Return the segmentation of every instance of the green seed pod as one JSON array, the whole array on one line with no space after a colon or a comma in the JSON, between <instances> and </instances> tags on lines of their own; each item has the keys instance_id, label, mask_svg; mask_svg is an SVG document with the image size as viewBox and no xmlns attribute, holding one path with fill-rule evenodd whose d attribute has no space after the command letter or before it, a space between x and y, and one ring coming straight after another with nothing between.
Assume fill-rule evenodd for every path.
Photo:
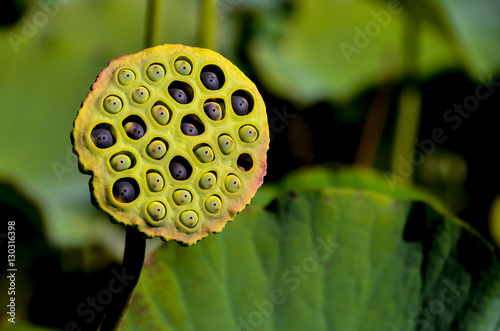
<instances>
[{"instance_id":1,"label":"green seed pod","mask_svg":"<svg viewBox=\"0 0 500 331\"><path fill-rule=\"evenodd\" d=\"M170 118L170 113L168 109L165 106L161 105L155 105L151 110L152 115L156 122L161 125L166 125L168 122Z\"/></svg>"},{"instance_id":2,"label":"green seed pod","mask_svg":"<svg viewBox=\"0 0 500 331\"><path fill-rule=\"evenodd\" d=\"M241 180L236 176L231 174L227 176L225 180L225 187L227 191L231 193L235 193L239 191L241 188Z\"/></svg>"},{"instance_id":3,"label":"green seed pod","mask_svg":"<svg viewBox=\"0 0 500 331\"><path fill-rule=\"evenodd\" d=\"M193 228L198 224L199 218L197 213L193 210L186 210L188 211L183 211L180 215L179 219L181 223L185 226L189 228Z\"/></svg>"},{"instance_id":4,"label":"green seed pod","mask_svg":"<svg viewBox=\"0 0 500 331\"><path fill-rule=\"evenodd\" d=\"M173 201L178 205L184 205L190 203L192 200L192 196L190 192L186 190L180 189L181 190L176 190L173 194Z\"/></svg>"},{"instance_id":5,"label":"green seed pod","mask_svg":"<svg viewBox=\"0 0 500 331\"><path fill-rule=\"evenodd\" d=\"M158 221L163 219L166 215L166 209L164 205L161 202L157 201L153 201L148 205L147 210L147 211L149 215L154 221Z\"/></svg>"},{"instance_id":6,"label":"green seed pod","mask_svg":"<svg viewBox=\"0 0 500 331\"><path fill-rule=\"evenodd\" d=\"M216 183L216 179L217 181L215 174L211 172L207 172L201 176L199 183L200 188L204 189L208 189L213 188Z\"/></svg>"},{"instance_id":7,"label":"green seed pod","mask_svg":"<svg viewBox=\"0 0 500 331\"><path fill-rule=\"evenodd\" d=\"M204 110L207 116L211 119L215 121L219 121L222 117L222 111L219 104L215 102L209 102L204 104Z\"/></svg>"},{"instance_id":8,"label":"green seed pod","mask_svg":"<svg viewBox=\"0 0 500 331\"><path fill-rule=\"evenodd\" d=\"M166 241L174 240L191 245L210 234L221 231L227 222L244 209L262 183L266 170L266 154L269 144L269 131L264 101L257 88L234 64L211 50L180 45L163 45L148 48L136 54L126 55L110 62L97 78L75 119L72 140L81 171L92 176L91 195L95 205L109 215L112 220L126 227L132 227L149 237L160 237ZM256 140L239 129L247 125L255 129ZM190 193L189 204L182 205L180 189Z\"/></svg>"},{"instance_id":9,"label":"green seed pod","mask_svg":"<svg viewBox=\"0 0 500 331\"><path fill-rule=\"evenodd\" d=\"M143 127L139 124L135 122L129 122L124 125L124 129L127 134L130 138L135 140L139 139L144 136L145 131Z\"/></svg>"},{"instance_id":10,"label":"green seed pod","mask_svg":"<svg viewBox=\"0 0 500 331\"><path fill-rule=\"evenodd\" d=\"M151 192L159 192L163 189L164 185L164 181L163 177L159 174L155 172L148 172L146 176L148 187Z\"/></svg>"},{"instance_id":11,"label":"green seed pod","mask_svg":"<svg viewBox=\"0 0 500 331\"><path fill-rule=\"evenodd\" d=\"M165 75L165 71L164 67L158 64L153 64L149 66L147 70L147 74L148 78L155 82L156 82L162 79Z\"/></svg>"},{"instance_id":12,"label":"green seed pod","mask_svg":"<svg viewBox=\"0 0 500 331\"><path fill-rule=\"evenodd\" d=\"M168 91L172 98L180 104L187 104L188 100L186 93L183 90L175 88L171 88L173 89L168 89Z\"/></svg>"},{"instance_id":13,"label":"green seed pod","mask_svg":"<svg viewBox=\"0 0 500 331\"><path fill-rule=\"evenodd\" d=\"M208 146L201 146L194 151L194 153L200 162L207 163L213 161L215 156L212 149Z\"/></svg>"},{"instance_id":14,"label":"green seed pod","mask_svg":"<svg viewBox=\"0 0 500 331\"><path fill-rule=\"evenodd\" d=\"M150 93L149 95L149 90L142 86L141 86L137 88L132 92L132 97L134 101L140 104L144 103L149 99Z\"/></svg>"},{"instance_id":15,"label":"green seed pod","mask_svg":"<svg viewBox=\"0 0 500 331\"><path fill-rule=\"evenodd\" d=\"M175 68L178 73L182 75L188 76L191 72L192 69L190 63L184 60L177 60L174 65Z\"/></svg>"},{"instance_id":16,"label":"green seed pod","mask_svg":"<svg viewBox=\"0 0 500 331\"><path fill-rule=\"evenodd\" d=\"M121 85L127 86L134 82L136 78L135 74L132 70L128 69L123 69L119 71L118 76L118 80Z\"/></svg>"},{"instance_id":17,"label":"green seed pod","mask_svg":"<svg viewBox=\"0 0 500 331\"><path fill-rule=\"evenodd\" d=\"M119 113L122 109L123 108L123 104L120 98L116 96L112 95L110 95L104 99L104 101L103 105L105 110L110 113L115 114Z\"/></svg>"},{"instance_id":18,"label":"green seed pod","mask_svg":"<svg viewBox=\"0 0 500 331\"><path fill-rule=\"evenodd\" d=\"M241 140L247 143L252 143L256 141L257 137L258 136L257 131L253 126L249 125L245 125L239 129L239 136Z\"/></svg>"},{"instance_id":19,"label":"green seed pod","mask_svg":"<svg viewBox=\"0 0 500 331\"><path fill-rule=\"evenodd\" d=\"M164 142L160 140L154 140L148 145L146 149L147 153L151 158L159 160L160 159L166 154L167 150L167 148Z\"/></svg>"},{"instance_id":20,"label":"green seed pod","mask_svg":"<svg viewBox=\"0 0 500 331\"><path fill-rule=\"evenodd\" d=\"M113 145L114 144L114 140L112 135L110 131L106 129L93 129L91 133L91 138L96 147L103 149L103 148L107 148Z\"/></svg>"},{"instance_id":21,"label":"green seed pod","mask_svg":"<svg viewBox=\"0 0 500 331\"><path fill-rule=\"evenodd\" d=\"M124 154L119 154L115 156L110 160L110 163L112 167L115 171L122 171L130 168L132 163L130 157Z\"/></svg>"},{"instance_id":22,"label":"green seed pod","mask_svg":"<svg viewBox=\"0 0 500 331\"><path fill-rule=\"evenodd\" d=\"M219 212L221 208L222 204L222 202L220 198L214 195L209 197L208 197L206 201L205 202L205 207L209 213L210 213L214 214Z\"/></svg>"},{"instance_id":23,"label":"green seed pod","mask_svg":"<svg viewBox=\"0 0 500 331\"><path fill-rule=\"evenodd\" d=\"M226 155L230 154L233 150L235 146L233 139L229 136L230 135L225 134L218 137L218 144L221 151L224 155Z\"/></svg>"}]
</instances>

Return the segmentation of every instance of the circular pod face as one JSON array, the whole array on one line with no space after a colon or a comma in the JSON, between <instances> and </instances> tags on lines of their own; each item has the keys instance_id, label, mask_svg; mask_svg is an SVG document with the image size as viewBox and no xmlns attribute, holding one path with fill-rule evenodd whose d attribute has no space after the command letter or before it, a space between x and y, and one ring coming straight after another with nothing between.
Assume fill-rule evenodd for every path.
<instances>
[{"instance_id":1,"label":"circular pod face","mask_svg":"<svg viewBox=\"0 0 500 331\"><path fill-rule=\"evenodd\" d=\"M165 240L175 240L190 245L214 232L220 232L225 225L229 221L248 204L263 180L266 170L266 154L269 143L269 133L264 102L255 85L237 68L225 58L210 50L179 45L161 45L113 60L99 75L74 122L72 140L80 165L80 170L92 176L91 193L97 206L111 216L113 220L126 226L132 226L150 237L158 236Z\"/></svg>"}]
</instances>

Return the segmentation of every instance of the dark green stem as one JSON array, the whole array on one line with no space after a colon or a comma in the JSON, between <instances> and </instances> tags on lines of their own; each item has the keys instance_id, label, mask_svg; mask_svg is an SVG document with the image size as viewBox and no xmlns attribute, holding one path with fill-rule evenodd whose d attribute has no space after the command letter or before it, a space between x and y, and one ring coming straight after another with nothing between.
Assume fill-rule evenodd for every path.
<instances>
[{"instance_id":1,"label":"dark green stem","mask_svg":"<svg viewBox=\"0 0 500 331\"><path fill-rule=\"evenodd\" d=\"M160 32L161 30L160 26L161 19L161 0L148 0L147 6L145 28L145 48L151 47L159 44L160 40Z\"/></svg>"},{"instance_id":2,"label":"dark green stem","mask_svg":"<svg viewBox=\"0 0 500 331\"><path fill-rule=\"evenodd\" d=\"M205 48L208 48L213 50L216 49L216 44L217 26L218 21L216 16L217 0L201 0L201 3L199 15L198 38L198 46Z\"/></svg>"},{"instance_id":3,"label":"dark green stem","mask_svg":"<svg viewBox=\"0 0 500 331\"><path fill-rule=\"evenodd\" d=\"M126 233L126 238L124 254L121 270L117 271L113 276L119 275L120 279L125 283L121 291L114 296L112 301L107 310L100 328L100 331L108 331L117 329L125 313L127 307L132 297L134 289L139 279L145 258L146 244L146 239L143 234L132 228L127 228Z\"/></svg>"}]
</instances>

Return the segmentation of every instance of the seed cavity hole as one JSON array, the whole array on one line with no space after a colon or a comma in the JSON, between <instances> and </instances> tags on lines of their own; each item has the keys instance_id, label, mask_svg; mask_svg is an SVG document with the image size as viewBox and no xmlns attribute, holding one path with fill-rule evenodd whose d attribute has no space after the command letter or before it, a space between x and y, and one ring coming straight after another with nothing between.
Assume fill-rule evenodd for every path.
<instances>
[{"instance_id":1,"label":"seed cavity hole","mask_svg":"<svg viewBox=\"0 0 500 331\"><path fill-rule=\"evenodd\" d=\"M132 178L123 178L116 181L113 185L112 192L113 196L118 202L125 203L130 203L135 200L136 200L139 195L140 191L139 185L138 185L136 180Z\"/></svg>"},{"instance_id":2,"label":"seed cavity hole","mask_svg":"<svg viewBox=\"0 0 500 331\"><path fill-rule=\"evenodd\" d=\"M182 104L189 104L193 99L194 95L194 91L193 89L188 83L179 81L173 81L168 87L168 92L169 94L177 103Z\"/></svg>"},{"instance_id":3,"label":"seed cavity hole","mask_svg":"<svg viewBox=\"0 0 500 331\"><path fill-rule=\"evenodd\" d=\"M200 74L200 80L203 85L209 90L219 90L224 86L225 82L225 76L223 70L219 66L215 65L206 65L202 70Z\"/></svg>"},{"instance_id":4,"label":"seed cavity hole","mask_svg":"<svg viewBox=\"0 0 500 331\"><path fill-rule=\"evenodd\" d=\"M189 114L185 116L184 116L182 120L181 121L181 126L180 128L182 133L187 136L197 136L203 134L205 130L205 126L201 120L197 115L193 114Z\"/></svg>"},{"instance_id":5,"label":"seed cavity hole","mask_svg":"<svg viewBox=\"0 0 500 331\"><path fill-rule=\"evenodd\" d=\"M253 159L251 155L246 153L243 153L239 155L237 161L237 166L240 171L246 172L252 169L254 164Z\"/></svg>"},{"instance_id":6,"label":"seed cavity hole","mask_svg":"<svg viewBox=\"0 0 500 331\"><path fill-rule=\"evenodd\" d=\"M100 123L93 128L90 134L90 138L93 143L97 148L102 149L108 148L112 146L116 143L116 132L113 126L109 124L105 123Z\"/></svg>"},{"instance_id":7,"label":"seed cavity hole","mask_svg":"<svg viewBox=\"0 0 500 331\"><path fill-rule=\"evenodd\" d=\"M232 94L231 99L231 105L234 113L239 116L244 116L249 114L253 111L254 107L254 98L252 94L248 91L241 89L239 89Z\"/></svg>"},{"instance_id":8,"label":"seed cavity hole","mask_svg":"<svg viewBox=\"0 0 500 331\"><path fill-rule=\"evenodd\" d=\"M193 169L191 165L184 157L180 156L175 156L171 161L169 164L169 171L173 179L181 181L189 179L192 173L192 169Z\"/></svg>"}]
</instances>

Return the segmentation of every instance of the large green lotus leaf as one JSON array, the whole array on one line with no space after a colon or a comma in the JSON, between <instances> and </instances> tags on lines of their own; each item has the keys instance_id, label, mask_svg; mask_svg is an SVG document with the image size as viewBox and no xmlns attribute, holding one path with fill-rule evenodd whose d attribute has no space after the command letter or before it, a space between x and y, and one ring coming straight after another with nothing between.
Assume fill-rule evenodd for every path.
<instances>
[{"instance_id":1,"label":"large green lotus leaf","mask_svg":"<svg viewBox=\"0 0 500 331\"><path fill-rule=\"evenodd\" d=\"M500 49L498 38L500 23L496 18L500 12L499 4L493 0L479 3L446 0L410 1L384 1L364 0L354 1L332 0L308 0L304 1L293 1L293 13L278 24L273 15L261 15L261 28L251 42L250 53L254 66L265 87L281 97L304 103L311 103L320 100L346 101L361 91L388 77L405 75L402 69L405 40L415 39L418 46L416 53L412 53L417 59L415 68L420 78L428 78L440 72L462 66L475 80L480 75L486 76L498 73L500 61L495 55ZM419 19L419 30L403 30L407 21ZM390 4L399 3L395 8Z\"/></svg>"},{"instance_id":2,"label":"large green lotus leaf","mask_svg":"<svg viewBox=\"0 0 500 331\"><path fill-rule=\"evenodd\" d=\"M444 217L425 203L397 199L381 193L345 188L325 188L314 190L300 190L282 195L266 207L251 203L220 235L208 237L193 247L185 248L174 244L163 247L147 259L133 301L124 321L122 330L385 330L497 330L500 325L498 312L500 308L500 264L497 256L482 240L451 217Z\"/></svg>"}]
</instances>

